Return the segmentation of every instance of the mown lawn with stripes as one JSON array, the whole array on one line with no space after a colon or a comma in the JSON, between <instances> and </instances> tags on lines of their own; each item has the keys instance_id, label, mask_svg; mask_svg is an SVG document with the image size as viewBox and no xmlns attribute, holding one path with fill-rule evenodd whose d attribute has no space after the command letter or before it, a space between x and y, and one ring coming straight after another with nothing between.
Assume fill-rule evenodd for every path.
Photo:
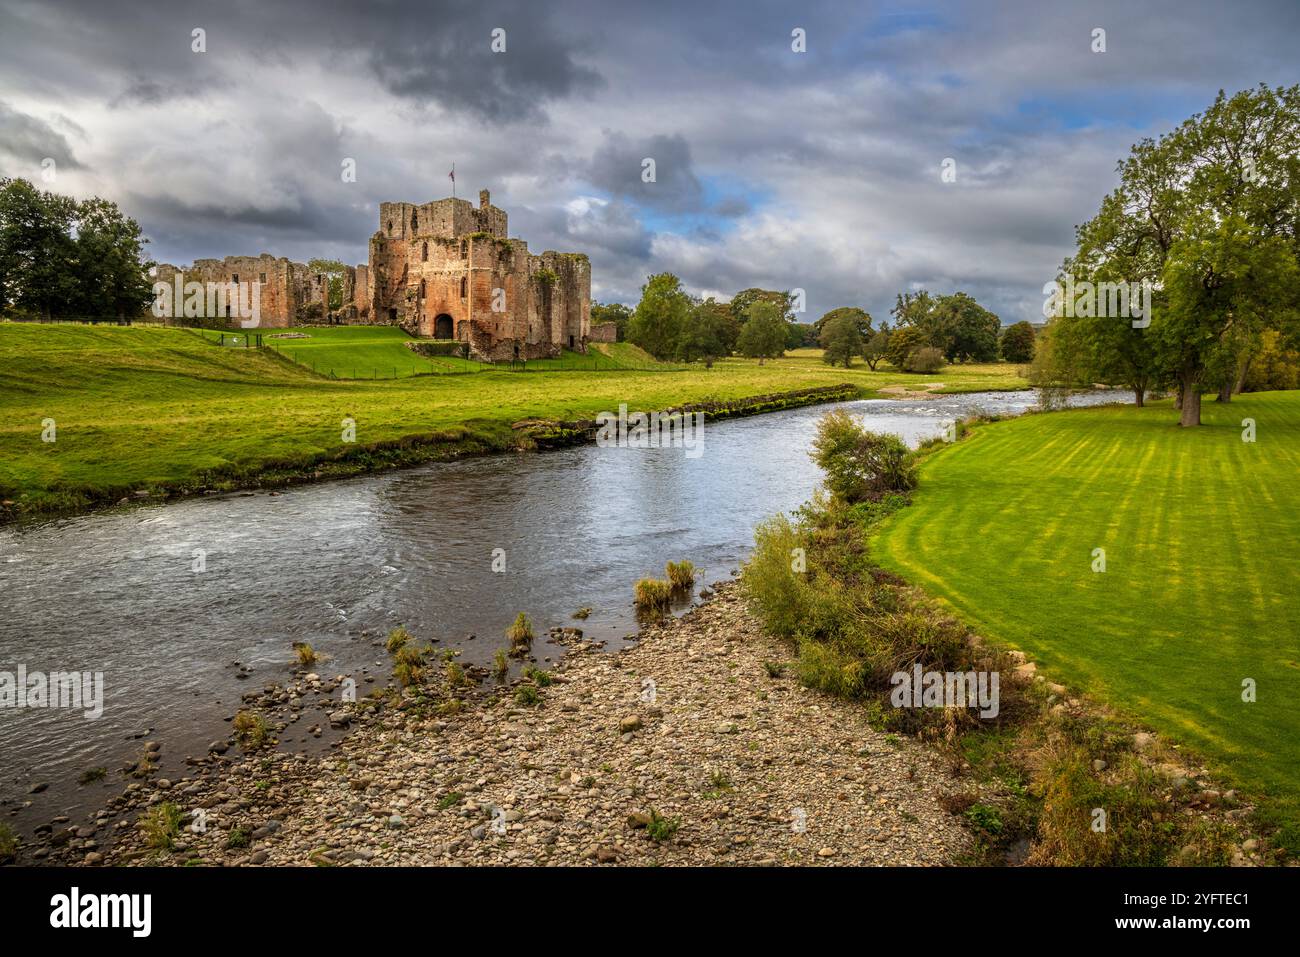
<instances>
[{"instance_id":1,"label":"mown lawn with stripes","mask_svg":"<svg viewBox=\"0 0 1300 957\"><path fill-rule=\"evenodd\" d=\"M1300 819L1300 435L1300 392L1243 395L1224 405L1205 400L1202 428L1183 430L1168 402L1056 412L985 425L924 461L914 503L884 524L874 544L878 561L944 600L982 635L1031 654L1048 676L1100 697L1211 759L1234 783L1276 799L1272 808L1294 829ZM1257 703L1242 702L1243 680L1256 681ZM1256 442L1243 442L1243 419L1255 420ZM1105 550L1105 572L1094 571L1094 548Z\"/></svg>"}]
</instances>

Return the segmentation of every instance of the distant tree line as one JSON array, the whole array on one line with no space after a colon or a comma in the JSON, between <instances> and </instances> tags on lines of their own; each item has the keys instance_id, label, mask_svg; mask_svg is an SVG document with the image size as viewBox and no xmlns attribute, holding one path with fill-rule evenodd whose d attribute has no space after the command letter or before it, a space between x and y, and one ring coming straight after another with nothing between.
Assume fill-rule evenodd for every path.
<instances>
[{"instance_id":1,"label":"distant tree line","mask_svg":"<svg viewBox=\"0 0 1300 957\"><path fill-rule=\"evenodd\" d=\"M1202 393L1213 392L1222 403L1244 388L1293 388L1297 378L1297 351L1300 341L1300 89L1262 86L1230 96L1221 91L1209 108L1158 139L1144 138L1117 167L1121 183L1102 202L1097 215L1076 229L1077 250L1062 265L1057 281L1083 293L1055 298L1031 376L1041 388L1067 388L1102 382L1134 389L1140 404L1151 389L1175 391L1182 426L1200 425ZM1146 300L1144 314L1136 315L1131 302L1137 292ZM1097 292L1104 287L1119 301L1119 311Z\"/></svg>"},{"instance_id":2,"label":"distant tree line","mask_svg":"<svg viewBox=\"0 0 1300 957\"><path fill-rule=\"evenodd\" d=\"M883 359L904 371L933 372L949 361L996 362L1002 349L1008 361L1026 363L1032 358L1034 329L1028 322L1003 330L998 317L961 292L948 296L934 296L924 291L900 296L894 311L895 327L885 323L877 330L869 313L858 307L833 308L814 323L796 323L792 293L751 287L736 293L728 303L689 295L676 275L664 273L648 277L635 308L616 303L591 305L592 323L614 322L620 341L632 342L660 360L711 362L734 354L762 360L778 357L793 349L822 347L825 362L848 367L863 358L873 371Z\"/></svg>"},{"instance_id":3,"label":"distant tree line","mask_svg":"<svg viewBox=\"0 0 1300 957\"><path fill-rule=\"evenodd\" d=\"M786 350L816 345L816 331L812 325L794 322L793 297L789 292L752 288L739 291L726 304L711 298L695 298L685 291L679 278L669 272L648 276L635 309L622 304L592 303L591 323L614 322L620 341L631 342L663 361L699 361L711 366L716 359L735 354L762 360L782 356Z\"/></svg>"},{"instance_id":4,"label":"distant tree line","mask_svg":"<svg viewBox=\"0 0 1300 957\"><path fill-rule=\"evenodd\" d=\"M37 318L82 317L132 319L141 315L153 298L148 269L152 264L144 257L145 239L137 222L123 215L114 202L95 197L81 201L37 188L25 179L0 179L0 314Z\"/></svg>"}]
</instances>

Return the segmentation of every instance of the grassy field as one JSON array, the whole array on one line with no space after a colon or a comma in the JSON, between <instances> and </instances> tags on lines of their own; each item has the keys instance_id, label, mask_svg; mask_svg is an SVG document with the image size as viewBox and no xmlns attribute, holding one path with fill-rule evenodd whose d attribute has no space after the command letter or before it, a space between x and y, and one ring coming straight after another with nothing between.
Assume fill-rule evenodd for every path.
<instances>
[{"instance_id":1,"label":"grassy field","mask_svg":"<svg viewBox=\"0 0 1300 957\"><path fill-rule=\"evenodd\" d=\"M950 604L977 632L1030 653L1050 677L1092 692L1216 761L1231 781L1269 796L1293 846L1300 846L1300 713L1292 698L1300 671L1300 392L1243 395L1227 405L1206 402L1202 429L1181 430L1167 401L1145 408L1107 407L1040 415L978 427L968 438L925 461L915 503L886 522L874 545L878 561ZM1243 679L1257 682L1257 703L1242 702ZM1257 422L1258 441L1242 440L1242 419ZM1093 549L1105 549L1105 572L1093 572Z\"/></svg>"},{"instance_id":2,"label":"grassy field","mask_svg":"<svg viewBox=\"0 0 1300 957\"><path fill-rule=\"evenodd\" d=\"M418 341L399 328L391 326L308 326L285 330L254 330L253 336L260 334L262 345L324 377L339 379L394 379L421 375L479 373L492 369L489 364L453 356L423 356L407 347L406 343ZM676 371L685 367L660 363L633 345L626 343L598 344L589 354L567 349L558 358L536 359L514 365L511 371ZM231 349L254 340L248 332L203 329L192 331L208 341Z\"/></svg>"},{"instance_id":3,"label":"grassy field","mask_svg":"<svg viewBox=\"0 0 1300 957\"><path fill-rule=\"evenodd\" d=\"M869 393L886 386L944 383L946 387L970 390L1024 387L1014 366L958 366L935 377L828 367L813 350L776 361L726 360L707 370L698 364L681 371L554 371L538 374L502 371L378 380L333 380L267 352L216 346L188 330L151 327L0 324L0 493L25 513L47 510L66 498L70 508L84 492L181 485L198 480L209 470L253 471L279 463L296 463L343 449L341 420L354 418L358 446L457 429L498 448L510 441L510 423L526 418L583 419L627 402L630 408L650 410L703 399L729 399L849 382ZM611 358L630 364L642 361L634 347L618 346ZM42 420L56 421L57 442L41 442Z\"/></svg>"}]
</instances>

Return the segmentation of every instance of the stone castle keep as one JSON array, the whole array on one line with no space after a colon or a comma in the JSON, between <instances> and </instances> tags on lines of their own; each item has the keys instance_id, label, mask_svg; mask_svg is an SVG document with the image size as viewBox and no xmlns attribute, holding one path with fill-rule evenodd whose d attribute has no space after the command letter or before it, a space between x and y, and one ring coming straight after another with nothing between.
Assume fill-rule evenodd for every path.
<instances>
[{"instance_id":1,"label":"stone castle keep","mask_svg":"<svg viewBox=\"0 0 1300 957\"><path fill-rule=\"evenodd\" d=\"M487 359L528 359L558 356L564 347L584 351L590 338L590 262L585 254L548 252L532 255L523 239L508 238L506 211L491 205L488 190L482 190L477 208L468 200L448 198L424 204L382 203L379 227L369 241L369 263L345 271L342 308L328 308L328 276L313 273L304 265L268 255L197 260L187 269L159 264L156 279L170 283L179 271L187 282L261 282L261 326L279 328L310 323L393 324L413 335L460 342L470 356Z\"/></svg>"}]
</instances>

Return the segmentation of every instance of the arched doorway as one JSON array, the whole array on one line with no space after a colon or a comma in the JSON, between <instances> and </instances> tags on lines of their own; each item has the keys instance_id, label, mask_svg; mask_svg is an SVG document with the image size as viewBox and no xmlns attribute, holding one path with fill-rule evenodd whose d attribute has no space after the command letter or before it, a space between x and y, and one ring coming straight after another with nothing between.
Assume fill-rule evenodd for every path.
<instances>
[{"instance_id":1,"label":"arched doorway","mask_svg":"<svg viewBox=\"0 0 1300 957\"><path fill-rule=\"evenodd\" d=\"M439 315L435 318L434 329L434 339L447 340L454 338L453 331L453 322L452 317L444 313Z\"/></svg>"}]
</instances>

